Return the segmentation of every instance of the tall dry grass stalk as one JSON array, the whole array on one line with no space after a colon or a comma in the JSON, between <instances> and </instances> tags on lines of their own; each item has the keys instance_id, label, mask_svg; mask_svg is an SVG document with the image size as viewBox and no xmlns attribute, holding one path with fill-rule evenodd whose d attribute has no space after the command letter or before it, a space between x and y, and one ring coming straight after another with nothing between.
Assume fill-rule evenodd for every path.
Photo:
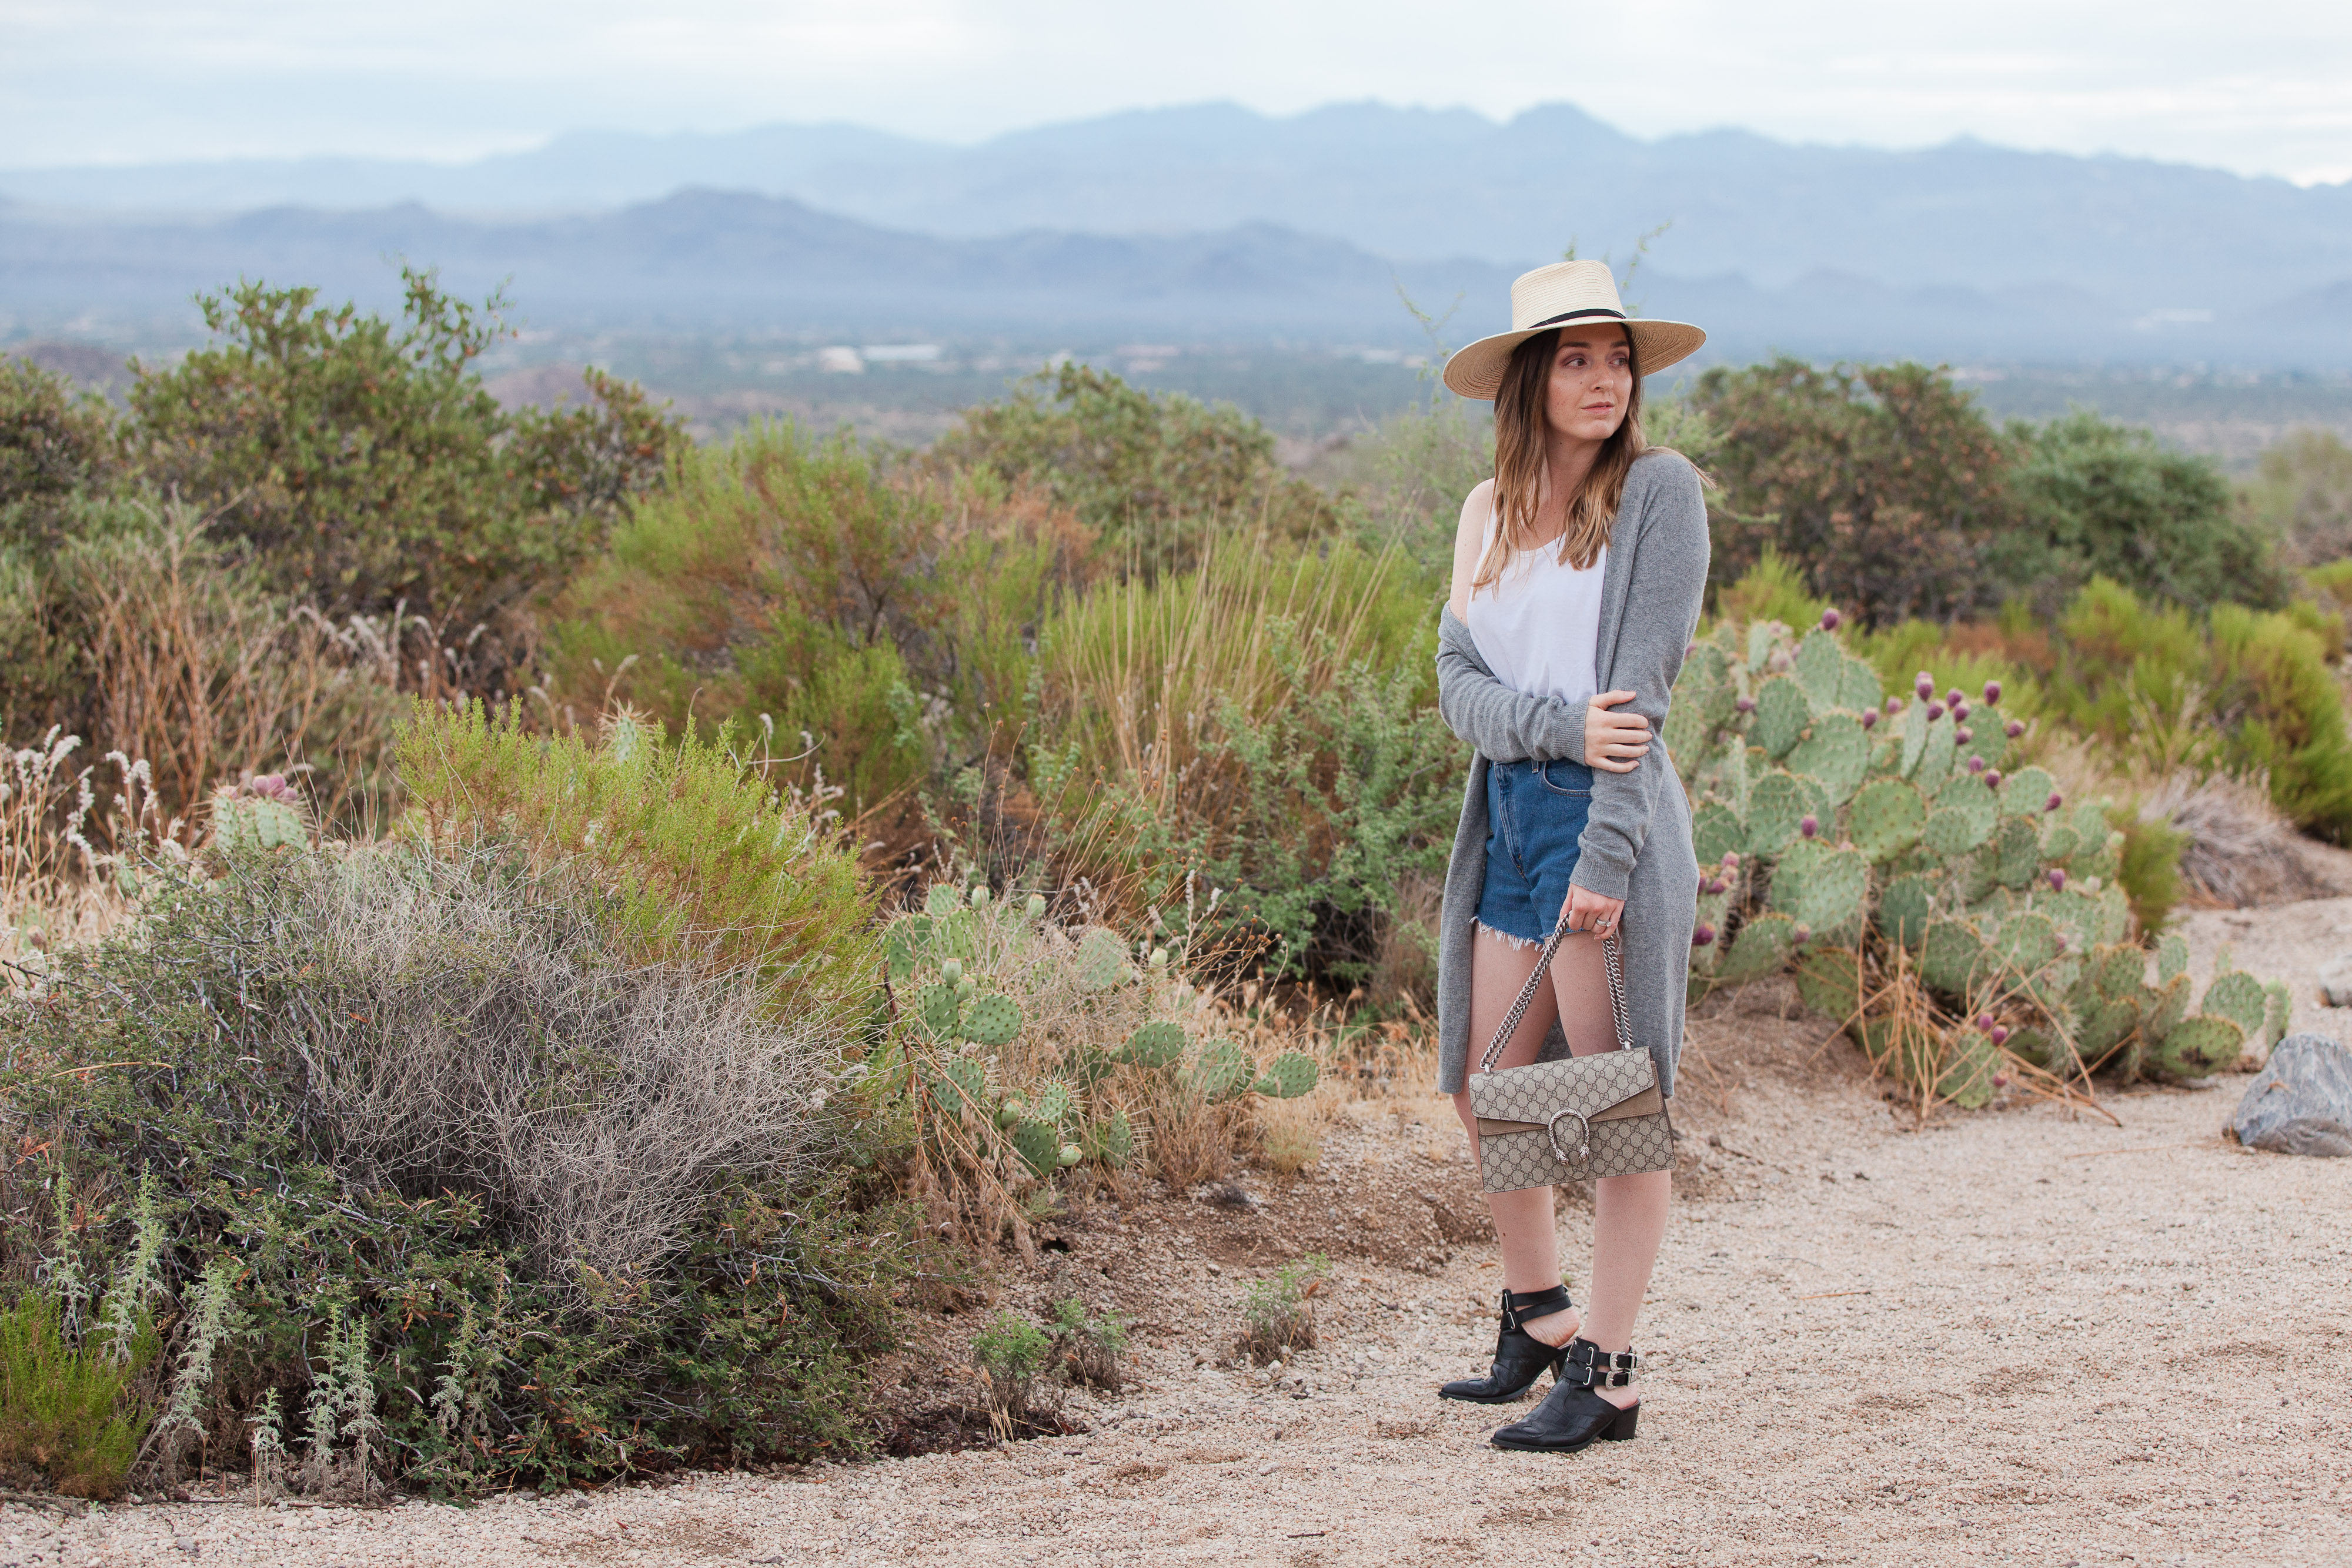
<instances>
[{"instance_id":1,"label":"tall dry grass stalk","mask_svg":"<svg viewBox=\"0 0 2352 1568\"><path fill-rule=\"evenodd\" d=\"M0 964L10 966L0 974L11 988L37 975L37 956L102 937L126 915L132 902L119 871L121 852L140 847L180 852L184 823L163 820L146 767L118 751L106 755L106 806L101 810L98 764L74 768L81 740L53 728L38 745L0 753ZM92 834L114 841L113 852L101 848Z\"/></svg>"}]
</instances>

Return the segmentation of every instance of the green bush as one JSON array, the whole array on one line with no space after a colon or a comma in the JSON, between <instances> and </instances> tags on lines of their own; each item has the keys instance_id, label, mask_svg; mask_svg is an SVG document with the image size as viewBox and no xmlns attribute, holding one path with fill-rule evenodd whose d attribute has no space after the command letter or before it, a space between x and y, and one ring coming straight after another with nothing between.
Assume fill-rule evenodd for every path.
<instances>
[{"instance_id":1,"label":"green bush","mask_svg":"<svg viewBox=\"0 0 2352 1568\"><path fill-rule=\"evenodd\" d=\"M1259 1365L1286 1357L1297 1349L1312 1349L1318 1341L1313 1299L1329 1276L1329 1262L1322 1253L1313 1253L1281 1266L1271 1278L1250 1281L1245 1289L1242 1310L1242 1327L1235 1348Z\"/></svg>"},{"instance_id":2,"label":"green bush","mask_svg":"<svg viewBox=\"0 0 2352 1568\"><path fill-rule=\"evenodd\" d=\"M103 491L114 481L121 463L110 407L96 394L76 392L65 379L16 357L0 356L0 547L40 543L51 538L57 504L71 496Z\"/></svg>"},{"instance_id":3,"label":"green bush","mask_svg":"<svg viewBox=\"0 0 2352 1568\"><path fill-rule=\"evenodd\" d=\"M1317 488L1287 476L1275 460L1273 437L1259 423L1229 404L1207 405L1181 393L1152 394L1082 362L1067 361L1019 382L1009 400L971 409L933 448L936 459L953 467L990 469L1009 486L1037 485L1122 553L1131 553L1147 570L1190 566L1216 535L1234 530L1296 538L1329 531L1340 520L1331 500Z\"/></svg>"},{"instance_id":4,"label":"green bush","mask_svg":"<svg viewBox=\"0 0 2352 1568\"><path fill-rule=\"evenodd\" d=\"M2242 486L2239 497L2243 526L2255 534L2280 539L2283 555L2292 563L2319 567L2352 556L2352 450L2336 433L2323 430L2294 430L2262 454L2255 474Z\"/></svg>"},{"instance_id":5,"label":"green bush","mask_svg":"<svg viewBox=\"0 0 2352 1568\"><path fill-rule=\"evenodd\" d=\"M1984 568L2006 591L2032 593L2040 610L2050 613L2095 577L2124 584L2141 595L2202 611L2227 601L2274 609L2286 598L2286 581L2273 559L2273 531L2251 528L2232 512L2231 486L2210 459L2165 449L2151 432L2109 423L2086 409L2038 426L2012 423L2009 433L2021 450L2009 479L2023 517L2018 528L1995 542Z\"/></svg>"},{"instance_id":6,"label":"green bush","mask_svg":"<svg viewBox=\"0 0 2352 1568\"><path fill-rule=\"evenodd\" d=\"M242 543L276 588L314 602L332 619L355 612L380 615L398 604L437 620L482 618L568 572L598 548L626 498L659 481L682 427L649 406L640 390L591 371L584 406L509 415L482 386L474 362L503 332L499 298L475 308L441 292L432 274L404 267L405 300L401 322L317 302L317 290L247 282L199 299L207 328L219 340L163 369L140 369L124 430L131 456L152 483L217 516L220 536Z\"/></svg>"},{"instance_id":7,"label":"green bush","mask_svg":"<svg viewBox=\"0 0 2352 1568\"><path fill-rule=\"evenodd\" d=\"M476 701L446 706L417 704L399 740L398 756L413 831L429 841L463 845L486 833L510 840L535 869L569 874L604 901L607 924L636 950L652 957L703 962L719 970L751 970L803 1017L835 1017L875 984L866 930L873 910L852 856L807 804L782 794L734 750L728 728L706 742L690 729L673 743L659 727L622 716L593 740L576 731L544 737L526 727L518 706L493 715Z\"/></svg>"},{"instance_id":8,"label":"green bush","mask_svg":"<svg viewBox=\"0 0 2352 1568\"><path fill-rule=\"evenodd\" d=\"M680 729L690 713L732 718L747 732L772 725L783 753L811 752L807 772L845 790L849 813L860 816L985 754L997 732L1018 733L1026 708L1031 641L1063 583L1086 570L1087 539L1037 502L1007 498L993 481L940 481L844 436L819 442L790 424L761 425L684 460L666 492L647 498L614 532L610 553L586 570L558 602L548 638L555 690L594 706L612 695Z\"/></svg>"},{"instance_id":9,"label":"green bush","mask_svg":"<svg viewBox=\"0 0 2352 1568\"><path fill-rule=\"evenodd\" d=\"M0 1466L31 1468L54 1490L68 1496L110 1498L119 1495L152 1416L131 1394L131 1385L152 1360L157 1345L151 1327L139 1335L135 1350L122 1360L97 1342L69 1346L63 1330L59 1302L47 1291L25 1290L13 1307L0 1312Z\"/></svg>"},{"instance_id":10,"label":"green bush","mask_svg":"<svg viewBox=\"0 0 2352 1568\"><path fill-rule=\"evenodd\" d=\"M157 1273L174 1291L167 1436L204 1436L215 1466L263 1426L301 1459L299 1485L344 1496L386 1481L445 1491L563 1482L679 1464L856 1453L875 1436L863 1363L889 1339L888 1292L916 1246L891 1209L853 1209L842 1179L844 1128L824 1103L842 1040L822 1019L781 1013L747 977L650 959L605 931L602 898L498 852L288 851L236 858L216 882L155 876L137 924L103 943L59 955L41 989L0 999L12 1050L0 1079L10 1139L35 1126L89 1196L151 1184L164 1227ZM81 1278L128 1272L142 1241L127 1206L89 1203L67 1252ZM14 1274L57 1249L22 1217L37 1211L37 1160L0 1176L5 1267Z\"/></svg>"}]
</instances>

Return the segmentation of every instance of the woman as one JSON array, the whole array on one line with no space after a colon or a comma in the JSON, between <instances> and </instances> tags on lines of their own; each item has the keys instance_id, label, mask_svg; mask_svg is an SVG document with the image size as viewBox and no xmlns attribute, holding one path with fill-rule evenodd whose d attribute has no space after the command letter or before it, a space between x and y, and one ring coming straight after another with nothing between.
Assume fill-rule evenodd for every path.
<instances>
[{"instance_id":1,"label":"woman","mask_svg":"<svg viewBox=\"0 0 2352 1568\"><path fill-rule=\"evenodd\" d=\"M1652 1053L1661 1092L1672 1094L1698 882L1687 801L1656 735L1701 609L1709 550L1701 476L1679 454L1644 447L1640 421L1642 377L1685 357L1706 340L1695 326L1627 318L1607 267L1588 261L1556 264L1522 276L1512 287L1514 329L1474 343L1449 360L1444 379L1460 395L1495 400L1496 477L1472 492L1462 511L1438 661L1442 715L1475 752L1445 887L1440 940L1441 1088L1454 1095L1475 1156L1478 1134L1465 1079L1533 970L1539 944L1564 912L1570 935L1496 1065L1535 1061L1555 1019L1577 1055L1616 1048L1600 936L1620 937L1633 1038ZM1571 1452L1635 1434L1640 1393L1630 1340L1667 1218L1669 1172L1605 1177L1595 1183L1591 1299L1581 1315L1561 1284L1550 1186L1486 1196L1505 1268L1501 1323L1491 1373L1444 1386L1442 1396L1498 1404L1520 1398L1549 1367L1554 1385L1535 1413L1493 1435L1496 1447Z\"/></svg>"}]
</instances>

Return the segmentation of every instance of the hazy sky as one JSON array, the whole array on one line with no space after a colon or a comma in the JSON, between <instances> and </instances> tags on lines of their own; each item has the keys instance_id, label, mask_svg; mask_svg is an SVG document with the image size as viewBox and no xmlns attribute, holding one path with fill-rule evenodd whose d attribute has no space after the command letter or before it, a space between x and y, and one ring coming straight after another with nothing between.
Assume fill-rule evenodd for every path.
<instances>
[{"instance_id":1,"label":"hazy sky","mask_svg":"<svg viewBox=\"0 0 2352 1568\"><path fill-rule=\"evenodd\" d=\"M453 159L525 146L568 128L725 131L769 121L840 120L958 141L1108 110L1229 99L1274 113L1349 99L1473 108L1500 119L1537 102L1568 99L1638 135L1736 125L1790 139L1912 147L1967 133L2007 145L2142 154L2311 181L2352 178L2352 5L2305 0L2098 3L2095 0L1652 0L1604 5L1497 0L1209 0L1150 5L1108 0L422 0L362 5L323 0L0 0L0 165L335 152Z\"/></svg>"}]
</instances>

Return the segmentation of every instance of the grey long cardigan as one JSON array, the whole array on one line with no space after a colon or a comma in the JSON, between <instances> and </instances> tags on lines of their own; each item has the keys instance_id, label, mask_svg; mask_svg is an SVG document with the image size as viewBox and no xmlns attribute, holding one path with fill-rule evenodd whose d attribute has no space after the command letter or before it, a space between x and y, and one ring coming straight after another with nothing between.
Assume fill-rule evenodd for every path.
<instances>
[{"instance_id":1,"label":"grey long cardigan","mask_svg":"<svg viewBox=\"0 0 2352 1568\"><path fill-rule=\"evenodd\" d=\"M1650 720L1654 740L1640 765L1625 774L1595 768L1591 804L1572 882L1601 896L1623 899L1622 936L1629 1018L1635 1041L1651 1051L1662 1091L1671 1096L1681 1039L1698 878L1688 801L1661 739L1671 690L1698 622L1709 559L1706 516L1697 473L1680 455L1661 451L1644 455L1632 468L1612 530L1601 591L1596 666L1601 690L1630 689L1637 695L1617 711L1638 711ZM1449 608L1442 614L1438 665L1440 711L1449 727L1475 750L1444 887L1439 936L1438 1007L1442 1092L1461 1092L1471 1057L1470 985L1475 922L1485 871L1488 762L1584 758L1584 708L1513 691L1496 679L1478 653L1469 631Z\"/></svg>"}]
</instances>

